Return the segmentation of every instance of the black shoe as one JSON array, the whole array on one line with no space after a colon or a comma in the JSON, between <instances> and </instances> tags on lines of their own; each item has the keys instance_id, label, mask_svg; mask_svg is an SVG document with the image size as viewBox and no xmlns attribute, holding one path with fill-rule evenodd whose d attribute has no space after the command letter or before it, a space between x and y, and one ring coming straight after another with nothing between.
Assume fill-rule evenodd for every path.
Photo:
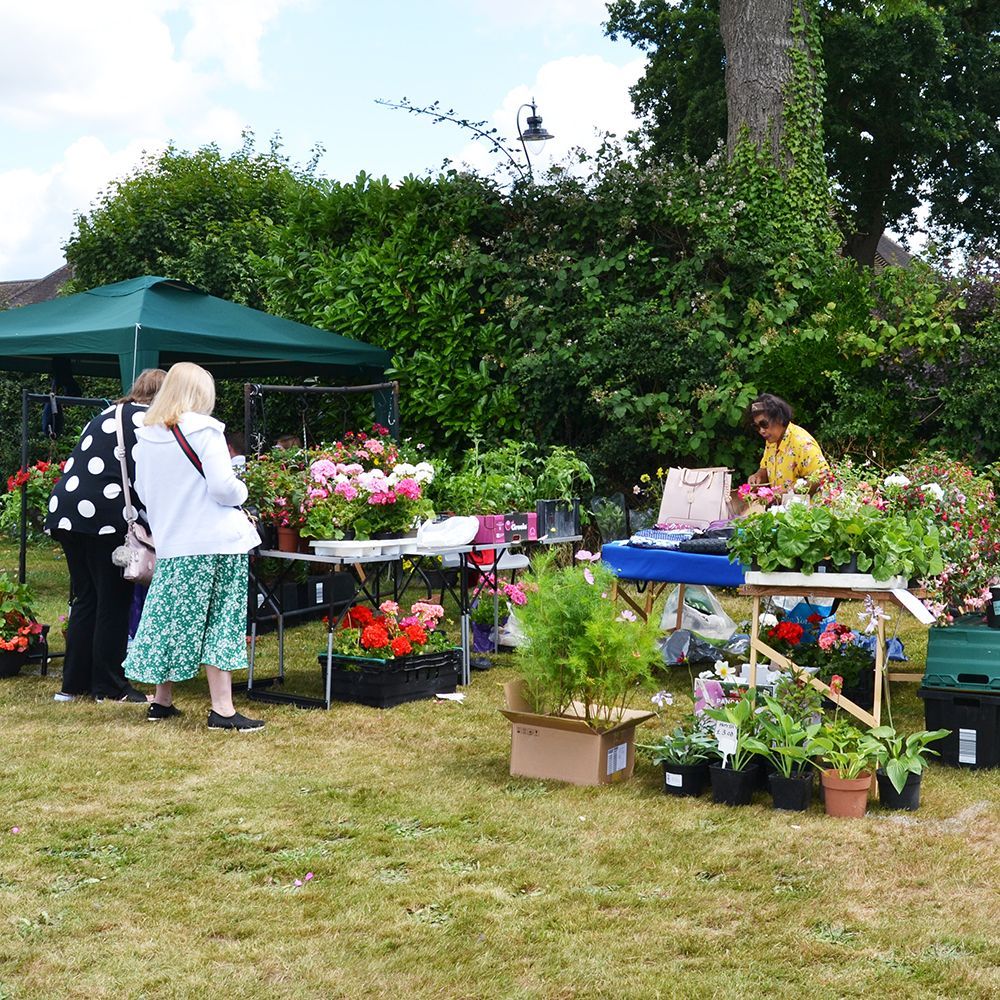
<instances>
[{"instance_id":1,"label":"black shoe","mask_svg":"<svg viewBox=\"0 0 1000 1000\"><path fill-rule=\"evenodd\" d=\"M149 721L155 722L180 716L182 713L174 705L165 706L155 702L149 703L146 719Z\"/></svg>"},{"instance_id":2,"label":"black shoe","mask_svg":"<svg viewBox=\"0 0 1000 1000\"><path fill-rule=\"evenodd\" d=\"M209 713L207 725L209 729L218 730L226 730L244 732L263 729L265 724L263 720L250 719L236 712L231 716L222 716L213 710Z\"/></svg>"},{"instance_id":3,"label":"black shoe","mask_svg":"<svg viewBox=\"0 0 1000 1000\"><path fill-rule=\"evenodd\" d=\"M116 697L107 695L95 695L95 702L100 703L107 701L123 703L146 703L148 700L145 694L130 686L129 686L122 695Z\"/></svg>"}]
</instances>

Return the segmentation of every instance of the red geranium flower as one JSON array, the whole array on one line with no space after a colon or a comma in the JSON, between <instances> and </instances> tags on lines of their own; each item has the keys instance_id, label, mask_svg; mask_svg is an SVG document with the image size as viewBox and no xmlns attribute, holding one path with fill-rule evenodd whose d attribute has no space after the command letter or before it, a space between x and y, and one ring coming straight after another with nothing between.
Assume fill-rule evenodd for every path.
<instances>
[{"instance_id":1,"label":"red geranium flower","mask_svg":"<svg viewBox=\"0 0 1000 1000\"><path fill-rule=\"evenodd\" d=\"M404 656L412 652L412 647L409 639L404 636L399 636L391 641L390 647L395 656Z\"/></svg>"},{"instance_id":2,"label":"red geranium flower","mask_svg":"<svg viewBox=\"0 0 1000 1000\"><path fill-rule=\"evenodd\" d=\"M814 613L809 615L807 619L809 623L814 625L819 624L823 620L823 616L818 613Z\"/></svg>"},{"instance_id":3,"label":"red geranium flower","mask_svg":"<svg viewBox=\"0 0 1000 1000\"><path fill-rule=\"evenodd\" d=\"M427 633L420 625L410 625L405 628L404 632L406 636L413 644L422 645L427 642Z\"/></svg>"},{"instance_id":4,"label":"red geranium flower","mask_svg":"<svg viewBox=\"0 0 1000 1000\"><path fill-rule=\"evenodd\" d=\"M363 605L359 605L351 608L345 619L345 626L352 627L361 628L372 623L374 615L370 608Z\"/></svg>"},{"instance_id":5,"label":"red geranium flower","mask_svg":"<svg viewBox=\"0 0 1000 1000\"><path fill-rule=\"evenodd\" d=\"M382 627L378 625L368 625L363 629L360 642L363 647L369 649L379 649L384 648L389 645L389 637L387 631Z\"/></svg>"}]
</instances>

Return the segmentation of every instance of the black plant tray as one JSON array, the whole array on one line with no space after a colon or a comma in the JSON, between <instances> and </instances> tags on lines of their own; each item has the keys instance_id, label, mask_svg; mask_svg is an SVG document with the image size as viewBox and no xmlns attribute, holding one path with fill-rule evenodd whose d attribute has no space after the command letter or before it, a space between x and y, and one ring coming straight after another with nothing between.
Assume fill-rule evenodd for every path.
<instances>
[{"instance_id":1,"label":"black plant tray","mask_svg":"<svg viewBox=\"0 0 1000 1000\"><path fill-rule=\"evenodd\" d=\"M356 703L378 708L389 708L403 703L432 697L436 694L454 692L457 686L461 664L461 648L421 654L387 660L332 655L331 699ZM326 652L321 652L317 657L321 667L325 691L326 673Z\"/></svg>"}]
</instances>

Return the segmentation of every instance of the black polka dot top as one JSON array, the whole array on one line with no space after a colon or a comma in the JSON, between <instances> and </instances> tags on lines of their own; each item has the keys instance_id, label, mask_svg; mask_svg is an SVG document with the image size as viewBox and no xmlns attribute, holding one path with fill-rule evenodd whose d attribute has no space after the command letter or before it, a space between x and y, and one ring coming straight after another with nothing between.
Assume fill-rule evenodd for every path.
<instances>
[{"instance_id":1,"label":"black polka dot top","mask_svg":"<svg viewBox=\"0 0 1000 1000\"><path fill-rule=\"evenodd\" d=\"M120 462L115 452L117 443L115 409L114 404L93 418L87 425L66 463L63 472L50 497L45 524L45 531L65 530L87 534L116 535L123 539L126 527ZM146 406L126 402L123 407L123 435L126 452L126 461L133 504L140 504L134 489L136 427L141 426Z\"/></svg>"}]
</instances>

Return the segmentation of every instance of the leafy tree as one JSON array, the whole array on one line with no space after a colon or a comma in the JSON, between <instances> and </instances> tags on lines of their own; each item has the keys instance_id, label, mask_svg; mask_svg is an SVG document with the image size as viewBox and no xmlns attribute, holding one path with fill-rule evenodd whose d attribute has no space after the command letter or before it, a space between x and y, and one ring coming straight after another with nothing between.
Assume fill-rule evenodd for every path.
<instances>
[{"instance_id":1,"label":"leafy tree","mask_svg":"<svg viewBox=\"0 0 1000 1000\"><path fill-rule=\"evenodd\" d=\"M931 221L942 237L973 241L995 233L1000 213L1000 6L991 0L946 0L932 5L913 0L881 5L859 0L822 0L817 9L827 76L823 122L828 169L835 184L848 254L869 265L886 224L906 230L916 226L915 210L922 201L930 205ZM725 61L719 18L720 0L680 0L676 5L657 0L612 0L606 29L612 38L623 37L650 53L646 73L632 90L636 111L647 120L639 138L652 158L676 158L687 152L704 160L726 132Z\"/></svg>"},{"instance_id":2,"label":"leafy tree","mask_svg":"<svg viewBox=\"0 0 1000 1000\"><path fill-rule=\"evenodd\" d=\"M257 272L257 257L266 252L272 227L283 224L293 200L311 181L312 163L303 171L291 166L275 140L266 154L255 150L253 136L246 132L242 149L226 158L214 144L189 154L172 146L157 156L147 156L135 173L112 184L89 214L78 216L75 231L65 247L66 259L75 267L75 280L67 291L76 291L145 274L160 274L186 281L216 295L260 309L265 305Z\"/></svg>"}]
</instances>

